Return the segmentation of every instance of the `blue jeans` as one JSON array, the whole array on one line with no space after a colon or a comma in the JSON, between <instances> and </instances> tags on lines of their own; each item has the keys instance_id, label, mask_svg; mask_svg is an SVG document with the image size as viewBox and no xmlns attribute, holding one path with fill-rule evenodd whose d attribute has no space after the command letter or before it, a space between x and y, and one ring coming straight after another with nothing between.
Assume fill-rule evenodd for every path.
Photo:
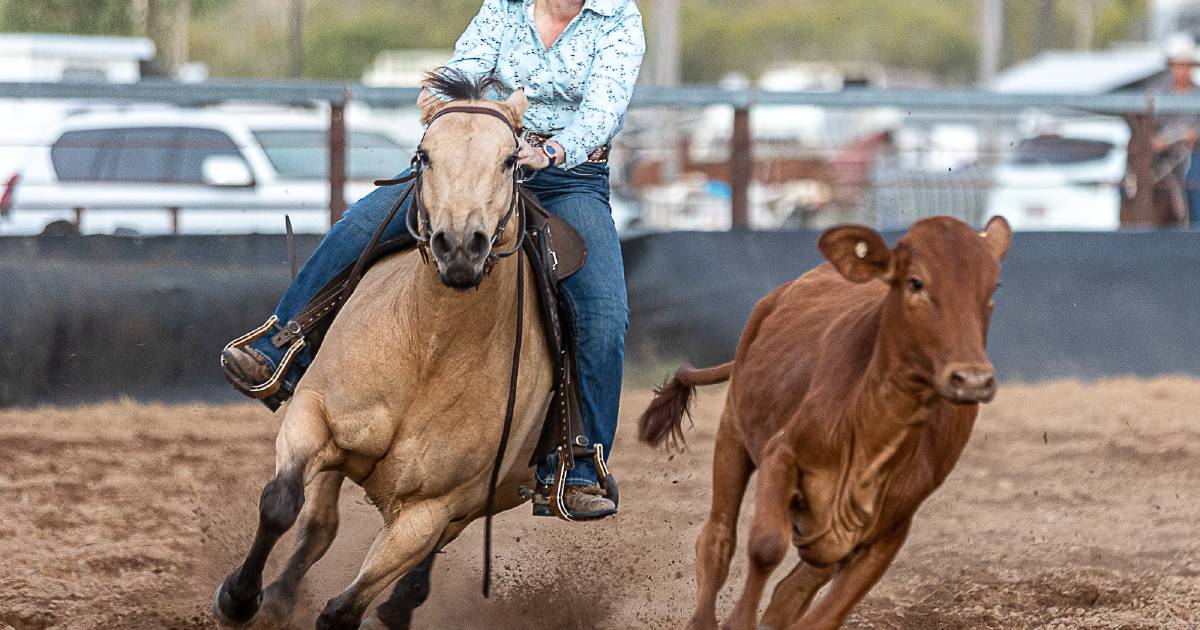
<instances>
[{"instance_id":1,"label":"blue jeans","mask_svg":"<svg viewBox=\"0 0 1200 630\"><path fill-rule=\"evenodd\" d=\"M1189 224L1193 227L1200 227L1200 152L1192 154L1189 167L1184 180L1185 190L1185 196L1189 211Z\"/></svg>"},{"instance_id":2,"label":"blue jeans","mask_svg":"<svg viewBox=\"0 0 1200 630\"><path fill-rule=\"evenodd\" d=\"M608 166L585 164L570 170L551 168L536 173L526 186L538 195L546 209L560 216L582 236L589 250L586 265L562 285L576 314L577 356L584 430L592 444L603 444L606 456L610 453L616 429L621 388L628 309L620 244L610 212ZM301 311L326 284L359 257L376 228L403 191L403 186L378 188L351 206L324 238L276 307L275 314L284 324ZM597 483L597 473L591 461L579 461L568 477L569 485L589 485ZM284 380L286 387L292 390L313 358L308 349L299 356ZM268 358L274 368L282 358L285 349L273 347L268 336L256 340L252 346ZM403 207L381 237L386 240L405 231ZM553 476L553 461L538 465L538 478L545 482Z\"/></svg>"}]
</instances>

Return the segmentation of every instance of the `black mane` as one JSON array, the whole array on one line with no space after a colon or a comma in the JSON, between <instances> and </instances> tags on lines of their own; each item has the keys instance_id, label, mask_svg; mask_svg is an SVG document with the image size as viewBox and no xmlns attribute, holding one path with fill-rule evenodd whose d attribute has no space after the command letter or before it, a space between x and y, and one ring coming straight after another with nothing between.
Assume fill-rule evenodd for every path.
<instances>
[{"instance_id":1,"label":"black mane","mask_svg":"<svg viewBox=\"0 0 1200 630\"><path fill-rule=\"evenodd\" d=\"M473 77L460 70L443 66L425 74L422 81L422 86L434 94L443 98L451 100L484 100L488 98L489 91L502 88L502 81L492 74L477 77Z\"/></svg>"}]
</instances>

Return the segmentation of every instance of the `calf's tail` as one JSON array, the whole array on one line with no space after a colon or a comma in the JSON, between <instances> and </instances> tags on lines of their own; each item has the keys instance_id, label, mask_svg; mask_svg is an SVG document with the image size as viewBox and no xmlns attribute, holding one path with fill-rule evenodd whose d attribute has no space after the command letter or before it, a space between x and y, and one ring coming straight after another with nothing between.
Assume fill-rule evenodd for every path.
<instances>
[{"instance_id":1,"label":"calf's tail","mask_svg":"<svg viewBox=\"0 0 1200 630\"><path fill-rule=\"evenodd\" d=\"M657 447L667 441L669 448L675 448L685 442L682 426L683 417L687 415L691 419L690 405L697 386L716 384L727 381L730 377L735 362L731 361L717 366L701 369L682 367L678 370L673 378L655 389L655 397L639 420L639 439L644 442Z\"/></svg>"}]
</instances>

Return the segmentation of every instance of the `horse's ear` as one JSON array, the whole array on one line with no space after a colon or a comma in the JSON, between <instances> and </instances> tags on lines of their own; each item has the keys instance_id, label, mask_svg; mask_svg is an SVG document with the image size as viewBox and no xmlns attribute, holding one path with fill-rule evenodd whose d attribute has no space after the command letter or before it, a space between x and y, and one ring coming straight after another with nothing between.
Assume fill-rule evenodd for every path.
<instances>
[{"instance_id":1,"label":"horse's ear","mask_svg":"<svg viewBox=\"0 0 1200 630\"><path fill-rule=\"evenodd\" d=\"M502 108L509 117L514 127L519 128L523 127L523 118L528 106L528 100L523 89L518 89L511 94L507 100L501 103Z\"/></svg>"},{"instance_id":2,"label":"horse's ear","mask_svg":"<svg viewBox=\"0 0 1200 630\"><path fill-rule=\"evenodd\" d=\"M420 112L422 124L427 125L433 118L447 103L427 89L422 89L418 99L418 107Z\"/></svg>"}]
</instances>

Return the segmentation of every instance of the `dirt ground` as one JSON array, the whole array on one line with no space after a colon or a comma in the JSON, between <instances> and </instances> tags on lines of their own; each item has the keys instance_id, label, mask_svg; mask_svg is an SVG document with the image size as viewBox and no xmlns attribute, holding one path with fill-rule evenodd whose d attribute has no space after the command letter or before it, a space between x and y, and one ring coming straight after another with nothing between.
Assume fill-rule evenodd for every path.
<instances>
[{"instance_id":1,"label":"dirt ground","mask_svg":"<svg viewBox=\"0 0 1200 630\"><path fill-rule=\"evenodd\" d=\"M1200 628L1200 381L1181 378L1004 385L996 402L985 408L964 458L943 488L924 505L907 545L887 575L854 613L850 628ZM210 628L209 597L221 577L239 561L252 533L258 492L272 471L275 419L256 406L156 406L124 402L77 408L0 411L0 628ZM688 616L693 594L692 547L707 510L711 445L723 393L712 389L702 394L688 452L667 458L635 442L634 419L649 399L646 391L628 394L612 467L622 480L622 514L604 523L572 525L530 517L525 506L496 519L496 595L488 602L479 595L482 525L476 524L437 561L432 598L417 615L422 628L679 628ZM294 627L310 627L321 604L349 582L380 522L355 488L343 493L343 529L331 553L315 567ZM721 607L728 612L744 561L740 550Z\"/></svg>"}]
</instances>

